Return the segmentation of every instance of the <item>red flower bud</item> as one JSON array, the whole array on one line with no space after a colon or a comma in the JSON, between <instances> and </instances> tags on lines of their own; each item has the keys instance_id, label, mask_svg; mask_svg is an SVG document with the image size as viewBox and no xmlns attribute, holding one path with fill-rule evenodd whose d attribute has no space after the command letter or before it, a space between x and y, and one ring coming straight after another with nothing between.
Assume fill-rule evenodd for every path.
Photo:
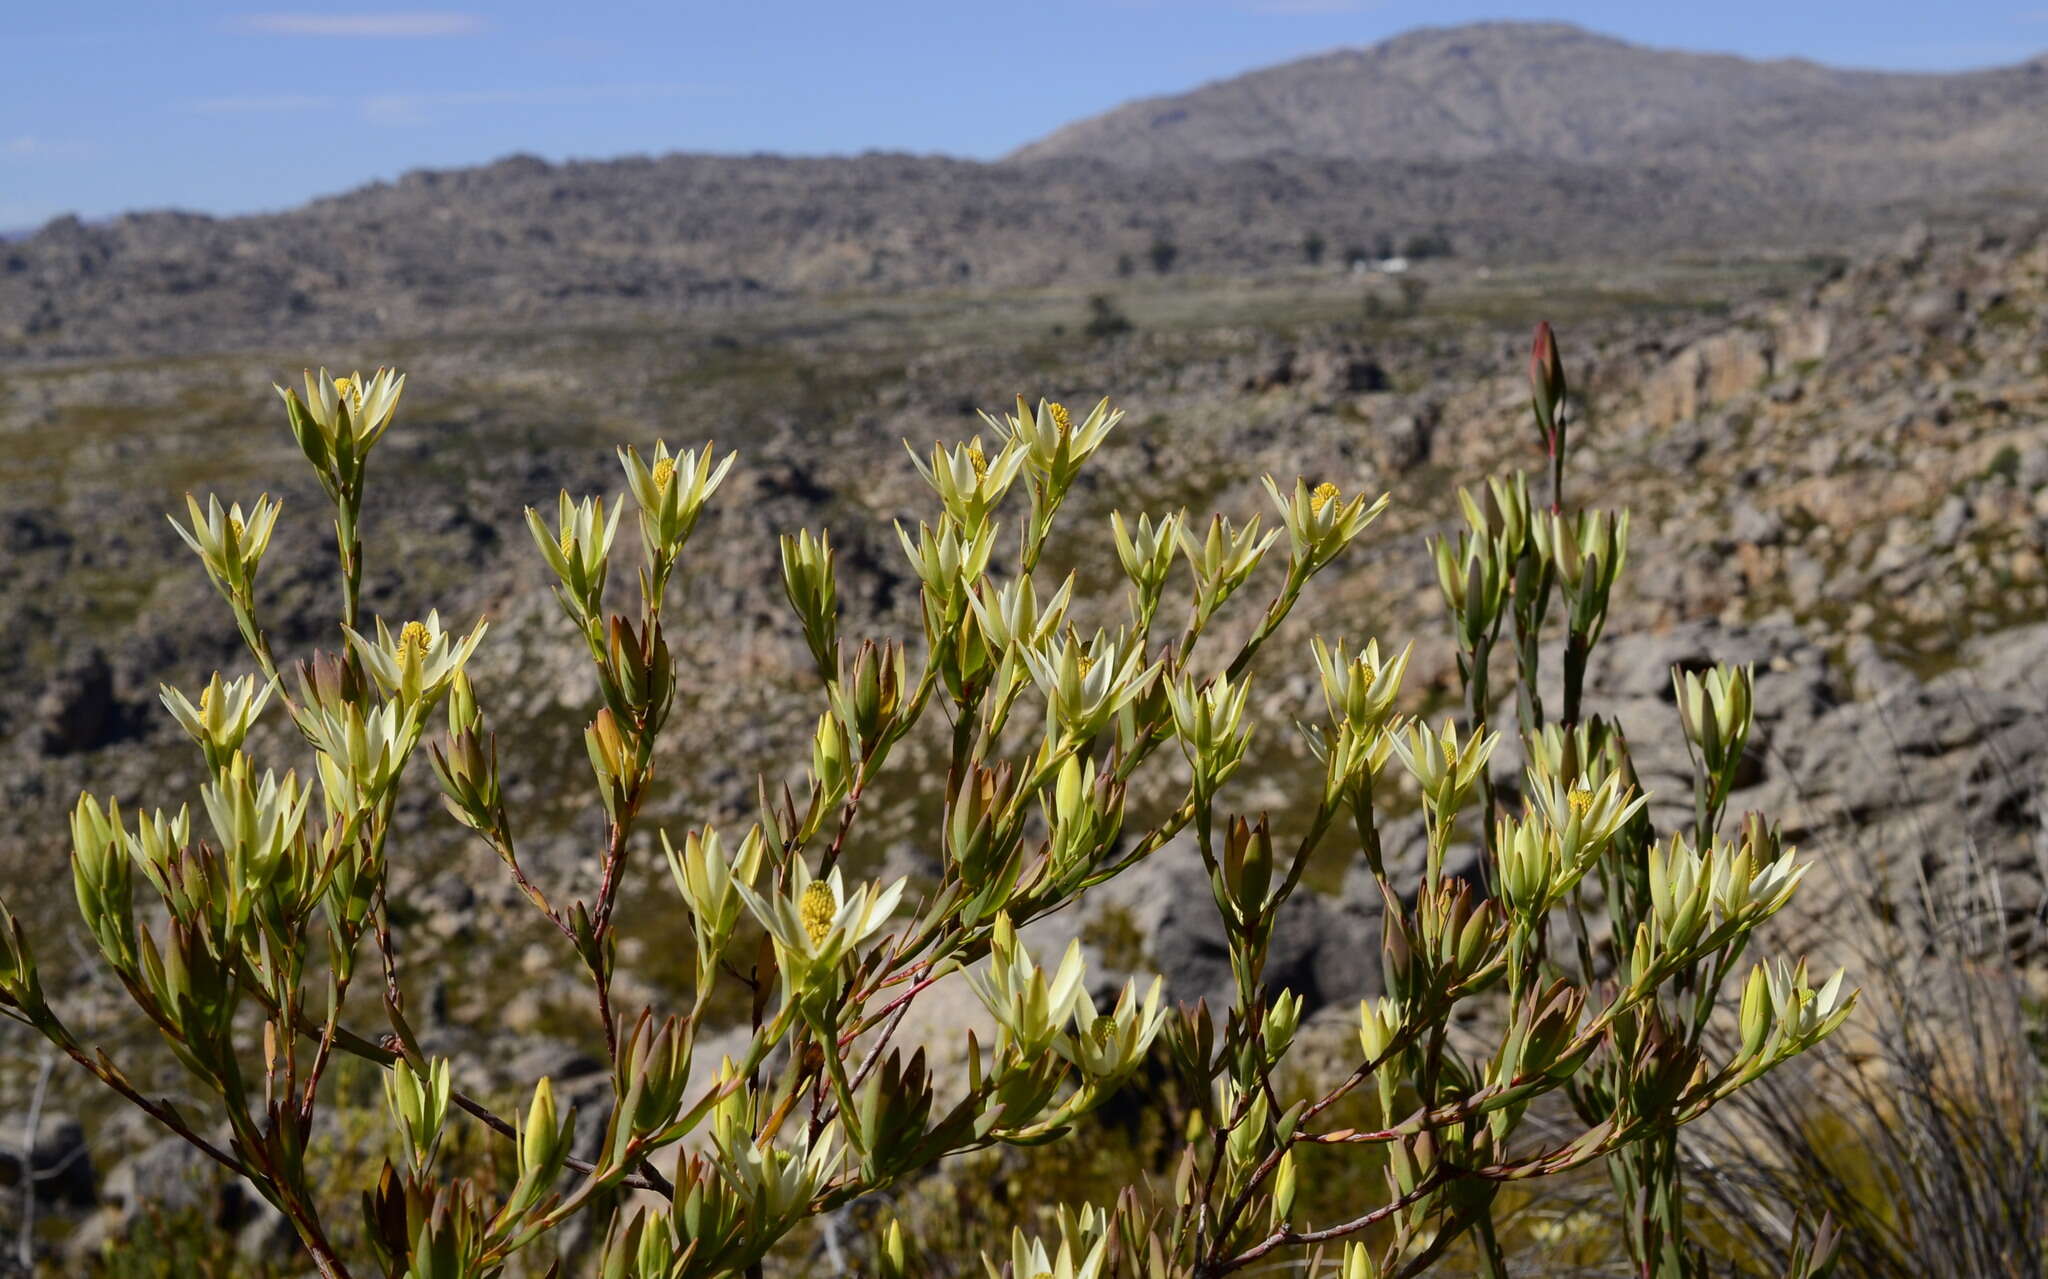
<instances>
[{"instance_id":1,"label":"red flower bud","mask_svg":"<svg viewBox=\"0 0 2048 1279\"><path fill-rule=\"evenodd\" d=\"M1557 429L1557 410L1567 394L1567 383L1552 329L1547 321L1538 323L1534 332L1529 361L1529 376L1532 392L1532 403L1545 438L1546 446L1555 449Z\"/></svg>"}]
</instances>

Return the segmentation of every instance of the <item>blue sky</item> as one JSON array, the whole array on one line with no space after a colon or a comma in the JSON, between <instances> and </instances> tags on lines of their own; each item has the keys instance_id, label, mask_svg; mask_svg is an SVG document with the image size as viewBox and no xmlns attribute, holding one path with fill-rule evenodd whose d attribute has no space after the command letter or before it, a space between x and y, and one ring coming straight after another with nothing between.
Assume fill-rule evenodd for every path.
<instances>
[{"instance_id":1,"label":"blue sky","mask_svg":"<svg viewBox=\"0 0 2048 1279\"><path fill-rule=\"evenodd\" d=\"M2048 48L2048 1L1725 0L1705 5L1499 0L1007 0L743 0L739 2L550 0L403 8L163 0L10 0L0 21L0 229L31 226L64 211L95 218L134 208L180 207L219 214L278 208L416 168L469 165L521 150L556 158L693 150L840 153L879 148L993 157L1080 115L1335 46L1369 44L1413 26L1493 18L1560 19L1647 44L1926 71L2016 62Z\"/></svg>"}]
</instances>

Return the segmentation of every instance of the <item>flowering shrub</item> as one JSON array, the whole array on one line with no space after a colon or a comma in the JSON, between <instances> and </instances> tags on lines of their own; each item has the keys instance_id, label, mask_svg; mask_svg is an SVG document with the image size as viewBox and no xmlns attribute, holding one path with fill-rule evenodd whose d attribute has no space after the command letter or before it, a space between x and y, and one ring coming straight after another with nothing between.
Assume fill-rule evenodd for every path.
<instances>
[{"instance_id":1,"label":"flowering shrub","mask_svg":"<svg viewBox=\"0 0 2048 1279\"><path fill-rule=\"evenodd\" d=\"M1420 1273L1469 1237L1490 1274L1506 1271L1491 1214L1501 1185L1603 1163L1613 1178L1640 1273L1675 1278L1701 1270L1685 1236L1676 1129L1839 1027L1849 1007L1838 975L1815 989L1802 964L1743 961L1756 929L1790 899L1802 873L1772 825L1754 814L1724 834L1723 811L1751 726L1747 671L1680 675L1675 689L1698 777L1691 828L1659 836L1616 727L1581 710L1582 680L1628 547L1628 517L1564 506L1568 405L1561 363L1545 327L1532 358L1533 409L1551 460L1546 505L1519 474L1460 495L1466 528L1432 546L1467 696L1465 717L1435 726L1395 710L1409 655L1363 636L1311 643L1328 715L1306 730L1322 769L1299 841L1217 804L1253 737L1252 690L1272 637L1309 587L1388 505L1327 483L1265 481L1278 521L1114 516L1109 537L1130 587L1128 622L1085 637L1068 622L1074 579L1048 589L1034 576L1074 480L1119 423L1106 401L1084 415L1022 400L982 438L912 455L940 511L899 540L921 583L923 644L841 638L832 543L805 530L781 540L782 579L823 686L806 785L769 794L748 830L658 833L691 936L695 982L685 1012L614 1007L619 899L681 676L664 637L667 584L735 459L703 452L620 451L639 545L638 607L607 616L603 602L627 499L571 498L526 518L560 605L587 645L598 701L584 739L606 834L592 900L562 900L523 869L485 712L464 671L487 629L359 616L365 463L397 407L405 379L313 376L281 394L293 434L332 503L342 590L337 648L282 668L253 595L279 507L191 503L181 533L230 609L256 671L162 699L206 759L199 808L132 813L83 795L71 819L76 897L101 958L217 1105L219 1126L142 1091L110 1056L79 1041L49 1002L20 923L0 918L0 1011L37 1029L100 1081L249 1183L283 1213L322 1275L492 1276L580 1213L599 1213L606 1279L754 1275L799 1224L972 1150L1055 1141L1151 1061L1201 1102L1195 1132L1165 1184L1061 1211L1049 1238L1020 1233L983 1259L995 1277L1222 1276L1289 1253L1344 1279ZM450 815L486 844L588 975L613 1089L594 1158L575 1156L577 1123L539 1078L523 1117L501 1117L463 1090L464 1063L428 1055L413 1032L388 886L393 808L422 747ZM1226 932L1236 997L1228 1009L1164 1007L1158 980L1097 1006L1076 944L1048 971L1018 932L1151 855L1190 831ZM1385 995L1359 1007L1355 1069L1307 1094L1281 1081L1303 1005L1263 979L1277 918L1318 848L1340 842L1361 855L1381 888ZM850 878L840 858L893 751L934 708L950 723L938 881L927 893ZM307 1151L322 1138L321 1080L340 1053L383 1068L391 1156L360 1196L361 1226L337 1231L331 1189L310 1184ZM990 1043L966 1034L964 1079L943 1081L892 1041L919 994L959 969L995 1023ZM1297 1216L1298 1151L1350 1147L1385 1179L1348 1220L1311 1223ZM1420 788L1428 844L1420 879L1396 877L1381 854L1378 797L1396 760ZM1511 644L1527 773L1516 812L1487 766L1499 739L1489 675L1500 640ZM453 1123L478 1123L505 1143L517 1175L491 1190L445 1166L443 1136ZM745 1051L692 1072L714 989L734 982L751 994ZM252 724L276 702L312 752L305 774L262 767L243 749ZM1202 640L1270 558L1282 562L1279 585L1234 651ZM1186 783L1159 821L1136 821L1124 798L1141 771ZM1544 636L1562 631L1562 705L1552 718L1538 695ZM1444 870L1461 829L1484 844L1485 889ZM916 1242L889 1226L875 1265L890 1276L922 1269ZM1714 1060L1704 1034L1727 992L1738 1048ZM359 979L382 1006L379 1030L344 1024ZM1192 582L1179 629L1158 617L1182 563ZM1523 1122L1543 1099L1577 1122L1564 1136ZM1374 1125L1332 1127L1333 1105L1357 1092ZM1824 1242L1790 1260L1795 1275L1825 1267ZM758 949L734 943L748 920L766 936Z\"/></svg>"}]
</instances>

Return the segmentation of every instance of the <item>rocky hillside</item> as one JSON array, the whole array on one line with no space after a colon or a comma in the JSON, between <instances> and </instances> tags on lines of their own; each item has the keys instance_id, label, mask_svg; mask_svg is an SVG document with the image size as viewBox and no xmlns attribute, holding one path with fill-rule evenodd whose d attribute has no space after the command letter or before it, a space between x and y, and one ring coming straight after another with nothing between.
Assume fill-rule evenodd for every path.
<instances>
[{"instance_id":1,"label":"rocky hillside","mask_svg":"<svg viewBox=\"0 0 2048 1279\"><path fill-rule=\"evenodd\" d=\"M1020 288L1117 289L1131 273L1156 277L1155 248L1168 246L1173 276L1243 276L1304 269L1304 241L1312 234L1326 242L1322 273L1342 273L1348 253L1427 234L1444 241L1463 265L1806 244L1814 227L1849 236L1890 226L1893 212L1822 207L1796 191L1667 171L1517 160L1383 164L1285 157L1135 171L1099 161L990 165L940 158L884 155L839 159L684 156L560 164L520 157L477 169L417 173L277 215L219 219L176 213L133 214L99 226L63 219L0 251L0 362L231 349L261 341L333 342L523 326L641 324L822 296L923 294L989 297Z\"/></svg>"},{"instance_id":2,"label":"rocky hillside","mask_svg":"<svg viewBox=\"0 0 2048 1279\"><path fill-rule=\"evenodd\" d=\"M2039 60L1996 70L1950 75L1890 74L1641 47L1564 24L1489 23L1417 30L1368 48L1341 50L1250 73L1173 96L1141 100L1069 126L1017 152L1018 159L1104 158L1123 166L1227 161L1279 154L1368 161L1458 161L1510 156L1580 164L1642 166L1799 178L1816 198L1864 201L1944 183L2038 182L2048 168L2037 142L2048 119L2048 63Z\"/></svg>"},{"instance_id":3,"label":"rocky hillside","mask_svg":"<svg viewBox=\"0 0 2048 1279\"><path fill-rule=\"evenodd\" d=\"M1963 76L1882 75L1642 49L1565 27L1501 25L1418 32L1367 50L1335 53L1081 122L999 164L882 153L840 158L676 155L556 164L521 156L478 168L416 172L275 215L223 218L156 211L90 226L65 218L0 248L0 363L230 350L259 342L338 342L530 326L642 324L833 295L990 298L1016 289L1106 290L1130 275L1237 277L1343 271L1350 257L1422 237L1467 269L1544 261L1827 251L1902 227L1920 212L1993 202L2024 204L2048 187L2048 67L2041 63Z\"/></svg>"},{"instance_id":4,"label":"rocky hillside","mask_svg":"<svg viewBox=\"0 0 2048 1279\"><path fill-rule=\"evenodd\" d=\"M1454 518L1448 487L1535 460L1519 370L1523 315L1425 311L1411 319L1328 323L1286 333L1225 318L1100 341L968 330L948 339L799 335L752 339L652 330L518 332L330 350L335 365L399 362L414 379L398 423L377 455L366 604L378 613L492 617L480 679L500 721L541 725L514 748L517 793L544 805L529 840L538 865L581 874L585 813L568 801L557 760L589 709L580 661L516 522L521 506L618 486L609 448L619 440L742 440L743 461L704 528L690 590L685 666L737 676L693 682L680 751L693 733L716 735L717 759L689 765L671 816L726 819L752 804L756 772L784 768L814 711L804 651L775 585L775 533L828 524L840 545L850 633L915 633L915 593L889 523L926 514L927 498L899 443L970 430L972 406L997 406L1021 388L1072 400L1114 394L1131 417L1072 516L1086 545L1111 508L1249 514L1264 508L1259 474L1322 476L1395 495L1375 538L1305 620L1341 633L1423 641L1411 683L1432 698L1454 681L1422 539ZM1577 483L1637 512L1632 568L1610 632L1649 637L1711 622L1733 653L1756 647L1741 631L1765 625L1810 648L1835 703L1952 667L1980 639L2048 614L2048 241L2038 226L1920 236L1849 268L1735 306L1559 319L1586 402ZM93 367L58 365L0 375L0 754L0 868L62 866L63 811L81 785L159 803L190 777L179 735L153 704L157 681L192 682L239 660L234 633L163 518L187 489L282 493L288 510L264 574L262 611L292 653L326 642L333 572L318 496L273 409L278 358L259 353ZM1299 680L1267 689L1278 744L1313 692ZM1063 552L1117 606L1101 546ZM461 843L420 795L421 837L452 853ZM919 833L908 828L868 854L917 856ZM1269 759L1275 785L1293 765L1282 750Z\"/></svg>"},{"instance_id":5,"label":"rocky hillside","mask_svg":"<svg viewBox=\"0 0 2048 1279\"><path fill-rule=\"evenodd\" d=\"M336 366L400 363L413 385L373 464L366 605L387 616L491 617L477 685L505 739L505 775L530 873L563 892L589 891L593 824L576 734L593 706L587 676L516 519L560 490L617 491L614 441L740 441L744 457L699 532L676 637L687 683L653 820L670 829L743 819L756 788L798 762L817 696L774 575L775 533L829 524L838 545L848 635L916 633L915 594L889 522L930 512L900 443L971 431L972 411L1024 390L1076 401L1111 393L1131 411L1070 513L1080 544L1057 552L1109 612L1120 606L1101 543L1109 509L1259 512L1262 472L1391 490L1394 507L1273 651L1294 656L1259 686L1262 754L1227 802L1249 811L1279 806L1304 767L1288 721L1313 712L1305 629L1418 644L1410 709L1439 705L1455 679L1423 539L1455 520L1450 487L1537 459L1521 371L1527 305L1497 298L1429 303L1414 315L1271 326L1197 298L1187 321L1105 339L994 326L1009 310L935 309L908 333L831 323L870 304L819 305L805 330L583 329L547 323L424 340L335 343L317 354ZM1621 714L1661 795L1683 795L1666 683L1672 664L1756 661L1765 732L1740 806L1769 806L1807 848L1841 856L1813 880L1812 902L1840 913L1974 864L1996 866L2011 910L2040 907L2044 692L2036 687L2048 591L2048 234L2035 223L1916 234L1871 257L1720 305L1614 308L1550 300L1585 404L1574 483L1636 513L1636 539L1595 686L1597 707ZM81 787L145 806L174 802L196 783L190 752L154 700L159 680L191 688L216 666L242 669L232 628L162 516L187 490L282 494L287 509L262 576L259 606L287 655L333 643L331 534L267 389L288 358L266 348L172 360L22 362L0 374L0 872L55 972L73 954L63 814ZM423 1033L569 1079L589 1054L573 979L492 856L462 839L421 784L409 792L393 854L410 963L451 977L421 997ZM1217 976L1202 915L1172 912L1173 850L1077 919L1105 969L1158 967L1191 997ZM1317 869L1279 968L1316 1002L1337 1007L1371 985L1371 899L1340 855ZM667 886L651 874L633 886L623 1001L675 998ZM858 864L919 876L934 864L912 742L886 809L900 814L847 851ZM101 1171L156 1139L65 1077L58 1098ZM117 991L64 987L74 1026L138 1057ZM81 1204L164 1174L144 1161L75 1191ZM302 753L276 720L252 744L281 767ZM34 1072L0 1069L0 1114L18 1113ZM0 1061L27 1062L23 1040L0 1038Z\"/></svg>"}]
</instances>

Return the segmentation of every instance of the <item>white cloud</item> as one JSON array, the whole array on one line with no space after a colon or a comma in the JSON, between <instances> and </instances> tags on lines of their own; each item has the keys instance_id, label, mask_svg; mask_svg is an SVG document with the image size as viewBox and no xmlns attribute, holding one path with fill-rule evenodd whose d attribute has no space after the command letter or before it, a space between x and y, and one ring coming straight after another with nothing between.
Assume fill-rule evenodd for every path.
<instances>
[{"instance_id":1,"label":"white cloud","mask_svg":"<svg viewBox=\"0 0 2048 1279\"><path fill-rule=\"evenodd\" d=\"M260 114L273 114L331 108L339 105L340 99L319 95L283 94L275 95L232 96L200 100L189 104L191 110L211 114L249 113Z\"/></svg>"},{"instance_id":2,"label":"white cloud","mask_svg":"<svg viewBox=\"0 0 2048 1279\"><path fill-rule=\"evenodd\" d=\"M235 23L240 29L265 34L296 36L392 38L416 38L470 35L483 31L486 25L482 17L469 13L420 11L410 12L347 14L274 13L247 15Z\"/></svg>"},{"instance_id":3,"label":"white cloud","mask_svg":"<svg viewBox=\"0 0 2048 1279\"><path fill-rule=\"evenodd\" d=\"M634 84L491 90L402 92L371 95L360 100L361 113L366 121L380 125L403 126L423 123L440 110L485 107L532 107L565 106L615 101L632 101L674 96L696 90L696 86L676 83L668 84Z\"/></svg>"},{"instance_id":4,"label":"white cloud","mask_svg":"<svg viewBox=\"0 0 2048 1279\"><path fill-rule=\"evenodd\" d=\"M73 140L53 139L36 135L19 135L0 142L0 153L10 157L29 158L81 154L89 149L86 143Z\"/></svg>"},{"instance_id":5,"label":"white cloud","mask_svg":"<svg viewBox=\"0 0 2048 1279\"><path fill-rule=\"evenodd\" d=\"M470 90L430 90L351 96L292 94L227 96L186 102L184 109L203 114L281 114L314 111L349 110L371 124L399 127L425 124L438 114L456 110L497 107L554 107L628 101L643 101L709 91L706 86L684 83L644 83Z\"/></svg>"}]
</instances>

